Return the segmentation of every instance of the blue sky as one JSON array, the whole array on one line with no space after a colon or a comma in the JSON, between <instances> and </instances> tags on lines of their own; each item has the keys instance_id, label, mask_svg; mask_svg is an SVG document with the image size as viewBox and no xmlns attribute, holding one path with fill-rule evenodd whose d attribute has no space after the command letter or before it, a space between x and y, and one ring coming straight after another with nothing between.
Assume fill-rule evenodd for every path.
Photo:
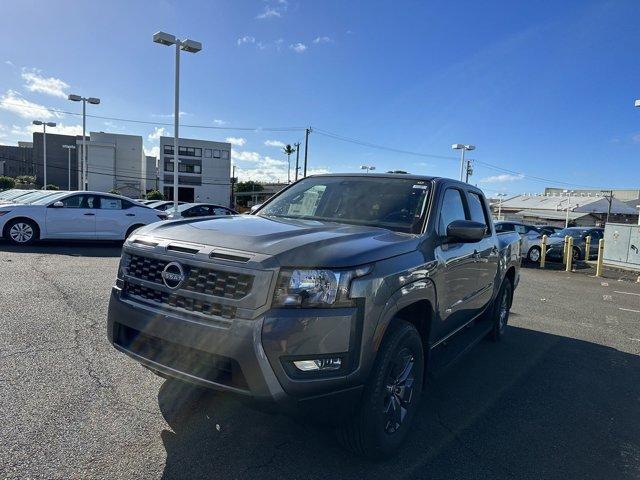
<instances>
[{"instance_id":1,"label":"blue sky","mask_svg":"<svg viewBox=\"0 0 640 480\"><path fill-rule=\"evenodd\" d=\"M546 185L640 188L640 110L632 106L640 94L640 31L637 27L640 5L637 1L415 1L409 2L278 0L261 1L118 1L100 2L4 0L0 24L0 144L30 139L31 119L48 115L68 132L78 132L80 117L37 111L37 105L77 112L79 105L65 100L67 92L100 97L103 104L89 109L90 114L160 123L172 121L173 50L154 44L150 36L159 29L203 42L203 52L182 55L181 97L182 123L215 127L316 127L309 140L310 171L357 171L362 164L375 165L378 170L403 169L415 173L458 177L460 167L451 143L472 143L478 147L470 156L478 161L472 180L491 194L500 191L514 193L539 191ZM277 144L304 141L302 130L280 132L184 128L181 136L215 140L234 139L234 158L242 179L286 179L286 161ZM89 129L142 135L148 152L157 147L158 126L88 118ZM340 140L323 132L424 155L411 155Z\"/></svg>"}]
</instances>

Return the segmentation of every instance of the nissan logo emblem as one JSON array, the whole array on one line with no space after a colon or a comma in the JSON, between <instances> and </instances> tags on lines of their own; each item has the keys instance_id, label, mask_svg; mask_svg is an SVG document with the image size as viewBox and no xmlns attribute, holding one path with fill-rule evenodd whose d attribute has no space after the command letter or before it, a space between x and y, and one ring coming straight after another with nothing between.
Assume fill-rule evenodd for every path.
<instances>
[{"instance_id":1,"label":"nissan logo emblem","mask_svg":"<svg viewBox=\"0 0 640 480\"><path fill-rule=\"evenodd\" d=\"M166 265L161 274L164 283L167 287L171 289L175 289L179 288L182 283L185 279L185 275L184 271L182 267L179 263L175 262L171 262Z\"/></svg>"}]
</instances>

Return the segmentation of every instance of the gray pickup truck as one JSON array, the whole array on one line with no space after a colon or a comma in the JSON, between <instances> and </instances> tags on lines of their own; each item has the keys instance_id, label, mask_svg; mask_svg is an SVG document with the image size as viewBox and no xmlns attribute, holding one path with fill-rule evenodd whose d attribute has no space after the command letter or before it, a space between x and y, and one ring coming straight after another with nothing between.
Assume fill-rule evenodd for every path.
<instances>
[{"instance_id":1,"label":"gray pickup truck","mask_svg":"<svg viewBox=\"0 0 640 480\"><path fill-rule=\"evenodd\" d=\"M161 222L140 228L126 241L109 305L108 337L113 346L162 376L171 377L279 407L286 412L317 416L333 422L344 445L359 454L379 458L395 452L405 438L416 413L427 372L442 369L486 336L497 340L504 334L514 291L519 281L520 239L516 233L496 234L484 196L478 188L449 179L410 175L334 174L306 177L277 194L252 214Z\"/></svg>"}]
</instances>

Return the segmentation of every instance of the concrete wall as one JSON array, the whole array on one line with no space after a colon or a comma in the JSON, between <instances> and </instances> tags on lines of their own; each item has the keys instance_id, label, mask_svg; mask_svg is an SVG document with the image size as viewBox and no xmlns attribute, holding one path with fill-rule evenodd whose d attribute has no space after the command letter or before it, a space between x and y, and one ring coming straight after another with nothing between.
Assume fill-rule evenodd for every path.
<instances>
[{"instance_id":1,"label":"concrete wall","mask_svg":"<svg viewBox=\"0 0 640 480\"><path fill-rule=\"evenodd\" d=\"M22 175L34 175L33 152L33 148L26 148L18 146L10 146L0 145L0 176L7 176L14 177Z\"/></svg>"},{"instance_id":2,"label":"concrete wall","mask_svg":"<svg viewBox=\"0 0 640 480\"><path fill-rule=\"evenodd\" d=\"M62 135L47 133L47 183L56 185L62 189L68 189L68 152L61 145L76 145L76 136ZM35 165L36 183L38 187L42 187L44 180L44 173L43 136L43 132L33 132L33 161ZM74 190L78 189L78 180L77 173L79 168L78 163L79 148L71 151L71 184L70 189Z\"/></svg>"},{"instance_id":3,"label":"concrete wall","mask_svg":"<svg viewBox=\"0 0 640 480\"><path fill-rule=\"evenodd\" d=\"M100 132L91 132L88 144L88 190L106 191L117 189L124 195L135 197L139 196L144 190L143 169L143 162L144 156L142 136L116 134Z\"/></svg>"}]
</instances>

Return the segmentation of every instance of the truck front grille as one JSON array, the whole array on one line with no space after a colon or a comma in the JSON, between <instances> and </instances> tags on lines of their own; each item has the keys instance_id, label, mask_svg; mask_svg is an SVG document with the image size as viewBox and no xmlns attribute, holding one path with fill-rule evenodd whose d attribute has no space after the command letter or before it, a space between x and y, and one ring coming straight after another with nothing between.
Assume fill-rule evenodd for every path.
<instances>
[{"instance_id":1,"label":"truck front grille","mask_svg":"<svg viewBox=\"0 0 640 480\"><path fill-rule=\"evenodd\" d=\"M170 293L160 290L130 283L125 281L123 291L126 296L145 301L160 304L194 313L198 313L210 316L217 316L228 319L235 319L236 311L236 307L221 304L212 302L205 302L180 295L177 293Z\"/></svg>"},{"instance_id":2,"label":"truck front grille","mask_svg":"<svg viewBox=\"0 0 640 480\"><path fill-rule=\"evenodd\" d=\"M199 267L181 263L187 277L180 288L188 291L220 297L239 300L248 295L252 290L254 275L237 273ZM135 255L129 255L128 262L125 266L127 275L136 278L163 285L162 272L168 261Z\"/></svg>"}]
</instances>

